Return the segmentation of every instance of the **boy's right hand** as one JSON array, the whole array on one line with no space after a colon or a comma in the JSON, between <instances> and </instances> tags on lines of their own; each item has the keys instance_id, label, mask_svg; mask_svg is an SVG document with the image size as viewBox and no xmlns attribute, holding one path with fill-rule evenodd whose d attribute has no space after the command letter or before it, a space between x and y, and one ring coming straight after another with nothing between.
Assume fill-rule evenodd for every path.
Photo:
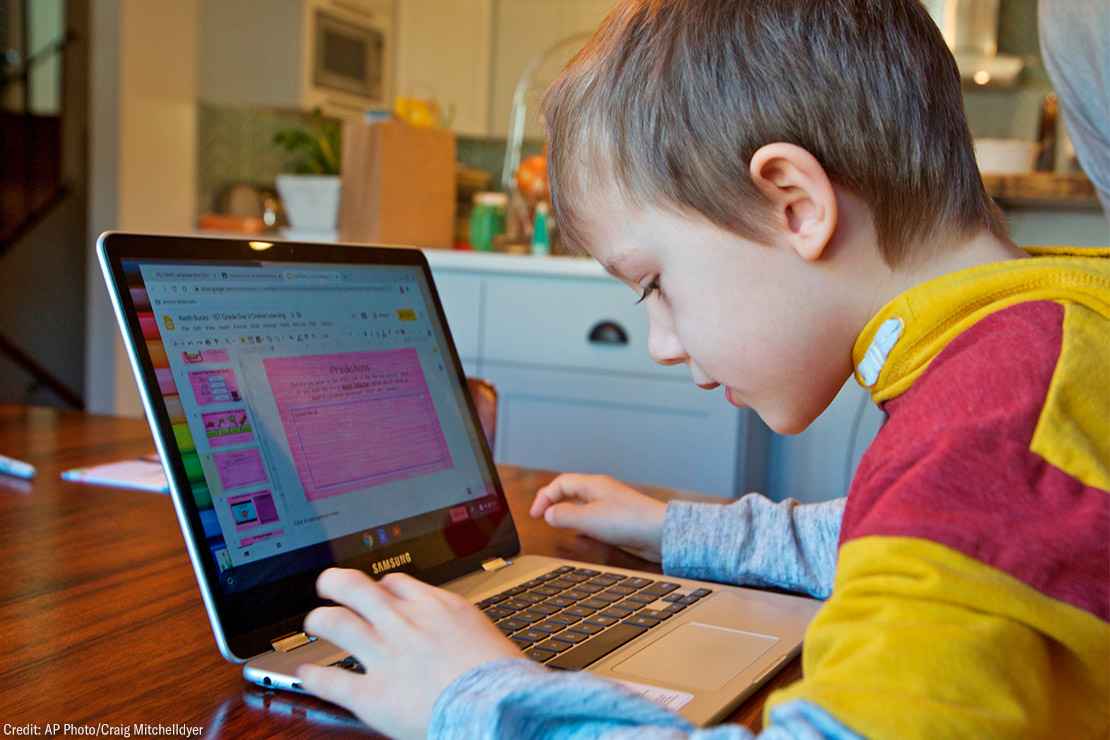
<instances>
[{"instance_id":1,"label":"boy's right hand","mask_svg":"<svg viewBox=\"0 0 1110 740\"><path fill-rule=\"evenodd\" d=\"M601 475L563 474L538 491L529 513L534 518L543 517L547 523L555 527L576 529L596 539L622 548L653 562L660 562L663 523L666 505L609 476Z\"/></svg>"}]
</instances>

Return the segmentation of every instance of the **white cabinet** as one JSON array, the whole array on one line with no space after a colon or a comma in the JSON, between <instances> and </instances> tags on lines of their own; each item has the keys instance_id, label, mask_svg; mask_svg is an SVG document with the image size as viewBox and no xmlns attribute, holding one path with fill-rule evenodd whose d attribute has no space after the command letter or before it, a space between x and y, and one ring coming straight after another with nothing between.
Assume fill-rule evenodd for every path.
<instances>
[{"instance_id":1,"label":"white cabinet","mask_svg":"<svg viewBox=\"0 0 1110 740\"><path fill-rule=\"evenodd\" d=\"M428 256L447 318L466 372L484 377L495 385L500 396L496 456L498 462L553 470L607 473L627 481L668 486L722 496L763 489L768 431L754 414L728 405L720 392L706 392L694 386L684 367L657 367L647 356L647 319L631 291L591 262L561 258L538 259L497 255L464 255L428 250Z\"/></svg>"}]
</instances>

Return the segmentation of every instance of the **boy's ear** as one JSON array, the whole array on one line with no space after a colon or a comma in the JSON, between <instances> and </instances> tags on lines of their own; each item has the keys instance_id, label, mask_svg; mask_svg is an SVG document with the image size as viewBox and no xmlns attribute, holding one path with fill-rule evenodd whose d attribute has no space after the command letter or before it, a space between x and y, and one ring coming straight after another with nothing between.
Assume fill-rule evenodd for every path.
<instances>
[{"instance_id":1,"label":"boy's ear","mask_svg":"<svg viewBox=\"0 0 1110 740\"><path fill-rule=\"evenodd\" d=\"M835 191L824 169L814 156L802 147L782 142L763 146L753 156L750 163L750 174L753 182L767 198L785 242L807 261L814 261L820 258L836 229L838 215Z\"/></svg>"}]
</instances>

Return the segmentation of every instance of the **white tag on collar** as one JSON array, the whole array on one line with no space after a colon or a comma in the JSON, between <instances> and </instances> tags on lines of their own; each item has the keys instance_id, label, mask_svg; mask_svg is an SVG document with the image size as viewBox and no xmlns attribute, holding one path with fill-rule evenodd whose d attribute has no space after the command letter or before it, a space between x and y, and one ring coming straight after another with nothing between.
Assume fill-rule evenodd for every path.
<instances>
[{"instance_id":1,"label":"white tag on collar","mask_svg":"<svg viewBox=\"0 0 1110 740\"><path fill-rule=\"evenodd\" d=\"M885 321L878 329L862 360L858 364L856 369L865 386L873 386L877 380L889 354L901 336L904 326L903 321L896 316Z\"/></svg>"}]
</instances>

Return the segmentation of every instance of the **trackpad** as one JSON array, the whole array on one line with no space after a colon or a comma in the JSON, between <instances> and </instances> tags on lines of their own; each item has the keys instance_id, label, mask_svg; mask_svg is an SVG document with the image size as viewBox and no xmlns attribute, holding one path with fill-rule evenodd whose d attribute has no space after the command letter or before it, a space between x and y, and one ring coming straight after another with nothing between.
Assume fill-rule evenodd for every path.
<instances>
[{"instance_id":1,"label":"trackpad","mask_svg":"<svg viewBox=\"0 0 1110 740\"><path fill-rule=\"evenodd\" d=\"M611 668L616 673L707 691L718 690L769 650L778 641L777 637L694 622L685 624Z\"/></svg>"}]
</instances>

